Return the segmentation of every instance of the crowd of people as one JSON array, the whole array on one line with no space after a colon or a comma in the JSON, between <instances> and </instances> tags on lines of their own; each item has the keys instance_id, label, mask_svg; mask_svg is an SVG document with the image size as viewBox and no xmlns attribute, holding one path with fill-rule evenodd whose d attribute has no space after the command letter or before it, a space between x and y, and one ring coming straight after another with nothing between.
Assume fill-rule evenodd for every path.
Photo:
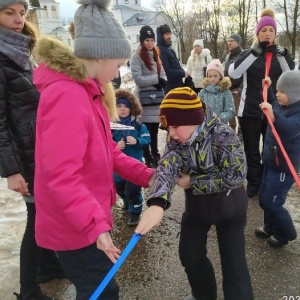
<instances>
[{"instance_id":1,"label":"crowd of people","mask_svg":"<svg viewBox=\"0 0 300 300\"><path fill-rule=\"evenodd\" d=\"M276 43L277 26L273 10L264 8L256 28L256 37L250 49L242 50L242 37L234 32L227 40L229 52L223 63L218 59L213 59L202 38L195 40L185 71L172 48L172 29L164 23L155 30L146 24L140 28L140 43L133 56L130 43L122 26L108 7L110 1L92 0L80 0L72 28L74 39L73 51L54 38L44 37L38 39L34 28L25 18L29 3L25 0L2 0L0 7L0 176L7 179L8 188L22 194L27 210L27 221L20 251L20 292L15 294L18 300L53 300L38 285L55 278L67 278L76 286L76 300L88 300L120 255L120 251L114 244L110 234L113 227L112 208L118 195L123 201L123 209L130 213L129 226L137 226L135 232L144 235L161 222L165 210L171 206L171 197L176 185L185 190L185 210L182 216L179 246L179 255L192 291L184 300L216 299L217 295L214 270L207 254L206 244L208 231L215 225L222 265L224 297L229 300L253 300L253 290L246 260L244 231L246 223L248 199L257 196L264 213L263 225L255 230L255 236L266 239L270 247L283 247L298 236L289 213L283 206L294 179L264 114L269 114L296 171L300 171L300 72L295 70L295 64L288 50ZM120 80L114 88L111 82L120 76L119 67L129 61L135 87L133 91L120 88ZM112 279L98 299L119 300L119 285ZM158 137L159 127L168 132L164 153L158 151ZM143 202L142 188L150 188L146 202L148 207L142 214ZM265 73L267 53L271 53L269 74ZM268 99L263 99L262 91L268 88ZM111 129L111 121L122 126Z\"/></svg>"}]
</instances>

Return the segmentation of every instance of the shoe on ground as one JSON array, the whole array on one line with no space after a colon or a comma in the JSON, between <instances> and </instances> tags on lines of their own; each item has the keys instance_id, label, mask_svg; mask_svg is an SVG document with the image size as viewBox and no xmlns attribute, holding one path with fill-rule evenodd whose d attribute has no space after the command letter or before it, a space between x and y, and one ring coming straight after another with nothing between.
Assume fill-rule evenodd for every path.
<instances>
[{"instance_id":1,"label":"shoe on ground","mask_svg":"<svg viewBox=\"0 0 300 300\"><path fill-rule=\"evenodd\" d=\"M273 235L268 239L267 243L268 243L270 247L277 248L283 247L284 246L288 244L288 242L284 242L278 241Z\"/></svg>"},{"instance_id":2,"label":"shoe on ground","mask_svg":"<svg viewBox=\"0 0 300 300\"><path fill-rule=\"evenodd\" d=\"M264 227L260 227L256 229L255 230L255 235L259 238L267 238L271 237L271 233L266 232L264 229Z\"/></svg>"},{"instance_id":3,"label":"shoe on ground","mask_svg":"<svg viewBox=\"0 0 300 300\"><path fill-rule=\"evenodd\" d=\"M35 296L29 299L32 300L58 300L54 298L48 296L45 291L41 290L40 290L38 294ZM13 295L15 295L17 298L17 300L22 300L22 299L21 295L14 292Z\"/></svg>"},{"instance_id":4,"label":"shoe on ground","mask_svg":"<svg viewBox=\"0 0 300 300\"><path fill-rule=\"evenodd\" d=\"M39 283L43 283L56 279L62 279L67 278L67 277L64 271L60 265L58 261L54 263L54 265L47 268L39 267L38 270L37 282Z\"/></svg>"},{"instance_id":5,"label":"shoe on ground","mask_svg":"<svg viewBox=\"0 0 300 300\"><path fill-rule=\"evenodd\" d=\"M130 218L127 224L130 226L134 226L138 224L140 215L138 214L132 214L131 213Z\"/></svg>"},{"instance_id":6,"label":"shoe on ground","mask_svg":"<svg viewBox=\"0 0 300 300\"><path fill-rule=\"evenodd\" d=\"M249 198L253 198L253 197L257 196L258 192L258 189L257 188L252 186L248 186L246 191L248 199Z\"/></svg>"},{"instance_id":7,"label":"shoe on ground","mask_svg":"<svg viewBox=\"0 0 300 300\"><path fill-rule=\"evenodd\" d=\"M186 300L196 300L196 298L194 298L192 294L189 294L188 296L183 299Z\"/></svg>"}]
</instances>

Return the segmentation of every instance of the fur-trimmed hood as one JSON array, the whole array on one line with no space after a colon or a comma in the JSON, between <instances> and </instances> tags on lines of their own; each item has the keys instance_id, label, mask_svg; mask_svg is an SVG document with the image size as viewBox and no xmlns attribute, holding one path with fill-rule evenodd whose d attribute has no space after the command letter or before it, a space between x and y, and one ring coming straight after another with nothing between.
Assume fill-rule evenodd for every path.
<instances>
[{"instance_id":1,"label":"fur-trimmed hood","mask_svg":"<svg viewBox=\"0 0 300 300\"><path fill-rule=\"evenodd\" d=\"M224 78L219 81L218 86L220 86L220 91L224 91L229 89L231 86L231 82L229 77L225 76ZM205 78L202 83L204 88L208 86L210 84L207 78Z\"/></svg>"},{"instance_id":2,"label":"fur-trimmed hood","mask_svg":"<svg viewBox=\"0 0 300 300\"><path fill-rule=\"evenodd\" d=\"M116 91L115 89L116 100L121 97L126 99L130 102L131 106L131 114L136 117L140 116L142 112L142 107L137 97L128 89L117 89Z\"/></svg>"},{"instance_id":3,"label":"fur-trimmed hood","mask_svg":"<svg viewBox=\"0 0 300 300\"><path fill-rule=\"evenodd\" d=\"M195 53L194 49L192 50L191 51L191 56L195 58L199 57L200 58L206 57L210 55L210 50L206 48L203 48L200 54Z\"/></svg>"},{"instance_id":4,"label":"fur-trimmed hood","mask_svg":"<svg viewBox=\"0 0 300 300\"><path fill-rule=\"evenodd\" d=\"M82 82L87 80L88 76L87 71L84 65L80 59L75 56L72 49L66 46L59 41L53 38L46 36L39 38L33 52L34 59L39 64L43 63L48 67L57 72L66 74L69 77L78 81Z\"/></svg>"}]
</instances>

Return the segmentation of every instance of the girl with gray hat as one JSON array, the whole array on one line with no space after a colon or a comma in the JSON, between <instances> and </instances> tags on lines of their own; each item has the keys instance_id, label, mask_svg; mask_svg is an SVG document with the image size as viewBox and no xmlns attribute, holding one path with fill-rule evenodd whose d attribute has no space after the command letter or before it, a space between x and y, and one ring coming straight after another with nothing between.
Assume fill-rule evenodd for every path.
<instances>
[{"instance_id":1,"label":"girl with gray hat","mask_svg":"<svg viewBox=\"0 0 300 300\"><path fill-rule=\"evenodd\" d=\"M89 299L120 255L120 250L114 245L110 233L113 223L111 209L116 200L116 192L114 187L113 172L136 185L146 187L154 171L141 162L124 154L113 140L109 122L117 118L116 102L113 89L110 83L113 78L118 76L119 69L131 55L131 47L124 30L108 7L110 0L79 0L80 5L74 16L74 52L57 40L47 37L43 38L38 42L35 53L39 65L34 72L34 82L40 94L40 100L37 120L35 190L37 211L36 224L36 238L38 245L47 249L55 249L61 264L69 279L76 287L76 300ZM119 287L113 278L98 299L113 300L119 299Z\"/></svg>"},{"instance_id":2,"label":"girl with gray hat","mask_svg":"<svg viewBox=\"0 0 300 300\"><path fill-rule=\"evenodd\" d=\"M41 254L40 268L43 263L43 270L51 268L52 274L43 274L51 277L41 279L45 280L65 276L63 271L60 267L55 252L39 248L35 240L35 207L33 185L35 165L34 163L35 129L36 116L39 99L39 94L32 82L32 76L33 64L31 60L31 52L36 40L36 31L24 18L28 9L28 0L0 0L0 7L0 176L7 179L8 188L22 195L26 205L27 213L27 221L20 251L20 294L14 293L19 300L48 300L52 299L42 292L38 284L38 272L39 258Z\"/></svg>"}]
</instances>

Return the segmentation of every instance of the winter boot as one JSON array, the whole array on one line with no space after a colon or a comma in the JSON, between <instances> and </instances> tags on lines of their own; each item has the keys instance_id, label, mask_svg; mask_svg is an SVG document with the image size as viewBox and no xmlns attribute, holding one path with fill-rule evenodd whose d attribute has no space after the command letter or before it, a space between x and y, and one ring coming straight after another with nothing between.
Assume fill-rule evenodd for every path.
<instances>
[{"instance_id":1,"label":"winter boot","mask_svg":"<svg viewBox=\"0 0 300 300\"><path fill-rule=\"evenodd\" d=\"M39 290L38 294L37 295L32 297L29 299L26 300L57 300L57 299L47 296L48 295L44 292L46 291ZM23 299L20 294L18 294L14 292L13 295L15 295L17 298L17 300L23 300Z\"/></svg>"},{"instance_id":2,"label":"winter boot","mask_svg":"<svg viewBox=\"0 0 300 300\"><path fill-rule=\"evenodd\" d=\"M153 168L153 160L152 156L148 157L144 157L145 163L147 166L147 167L152 168Z\"/></svg>"},{"instance_id":3,"label":"winter boot","mask_svg":"<svg viewBox=\"0 0 300 300\"><path fill-rule=\"evenodd\" d=\"M134 226L138 224L139 220L140 214L132 214L131 213L130 218L127 224L130 226Z\"/></svg>"}]
</instances>

